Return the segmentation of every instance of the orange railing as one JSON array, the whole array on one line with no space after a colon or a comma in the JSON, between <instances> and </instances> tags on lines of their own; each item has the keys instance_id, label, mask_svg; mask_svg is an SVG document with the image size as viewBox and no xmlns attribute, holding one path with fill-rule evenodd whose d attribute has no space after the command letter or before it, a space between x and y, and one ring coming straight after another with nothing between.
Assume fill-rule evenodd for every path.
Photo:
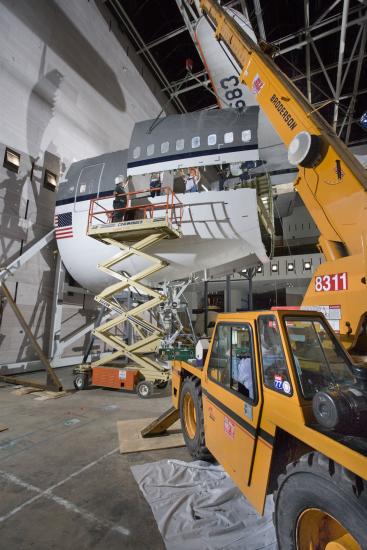
<instances>
[{"instance_id":1,"label":"orange railing","mask_svg":"<svg viewBox=\"0 0 367 550\"><path fill-rule=\"evenodd\" d=\"M182 221L183 205L172 190L167 187L161 188L160 202L152 203L148 201L148 194L150 198L151 189L146 189L139 191L129 192L119 195L110 195L102 198L90 199L87 232L92 227L101 224L105 224L117 222L125 222L140 219L163 219L168 223L180 227ZM104 206L107 201L112 201L123 195L126 195L126 202L127 206L123 208L112 208ZM148 202L141 204L133 204L134 199L142 199L146 198Z\"/></svg>"}]
</instances>

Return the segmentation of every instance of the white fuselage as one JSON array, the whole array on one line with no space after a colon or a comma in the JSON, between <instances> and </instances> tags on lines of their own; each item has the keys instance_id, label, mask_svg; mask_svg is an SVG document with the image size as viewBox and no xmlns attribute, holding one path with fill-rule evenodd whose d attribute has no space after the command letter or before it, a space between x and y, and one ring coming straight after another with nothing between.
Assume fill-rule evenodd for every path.
<instances>
[{"instance_id":1,"label":"white fuselage","mask_svg":"<svg viewBox=\"0 0 367 550\"><path fill-rule=\"evenodd\" d=\"M149 279L150 283L187 278L191 275L205 270L211 274L216 275L233 272L254 263L267 261L265 249L261 239L257 210L256 191L251 189L240 189L228 191L214 191L199 193L178 194L177 198L183 203L182 235L180 239L162 241L148 250L149 254L157 255L169 264L165 269L155 274ZM56 214L72 213L72 237L58 239L58 246L63 263L74 279L82 286L95 293L116 281L99 270L97 265L117 253L118 249L98 241L87 235L89 200L56 206ZM117 267L133 276L150 264L141 258L133 257ZM112 199L104 199L104 207L112 208ZM149 202L159 202L159 198L148 198Z\"/></svg>"}]
</instances>

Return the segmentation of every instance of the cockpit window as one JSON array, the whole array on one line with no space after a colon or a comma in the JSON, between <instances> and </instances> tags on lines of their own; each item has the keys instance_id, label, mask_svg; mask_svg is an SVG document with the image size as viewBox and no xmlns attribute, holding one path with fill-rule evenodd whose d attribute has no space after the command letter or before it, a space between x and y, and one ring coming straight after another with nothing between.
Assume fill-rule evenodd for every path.
<instances>
[{"instance_id":1,"label":"cockpit window","mask_svg":"<svg viewBox=\"0 0 367 550\"><path fill-rule=\"evenodd\" d=\"M251 139L251 130L244 130L243 132L242 130L241 138L243 142L249 142Z\"/></svg>"},{"instance_id":2,"label":"cockpit window","mask_svg":"<svg viewBox=\"0 0 367 550\"><path fill-rule=\"evenodd\" d=\"M97 194L99 190L99 188L101 177L104 167L104 163L99 163L101 164L97 164L83 167L79 175L78 179L76 196L84 195Z\"/></svg>"},{"instance_id":3,"label":"cockpit window","mask_svg":"<svg viewBox=\"0 0 367 550\"><path fill-rule=\"evenodd\" d=\"M192 143L191 141L192 148L196 148L200 147L200 137L198 136L192 138Z\"/></svg>"},{"instance_id":4,"label":"cockpit window","mask_svg":"<svg viewBox=\"0 0 367 550\"><path fill-rule=\"evenodd\" d=\"M140 146L138 146L134 148L133 153L133 158L135 159L139 158L141 153L141 149Z\"/></svg>"},{"instance_id":5,"label":"cockpit window","mask_svg":"<svg viewBox=\"0 0 367 550\"><path fill-rule=\"evenodd\" d=\"M342 349L340 344L332 335L326 324L319 318L310 318L304 319L286 317L285 322L288 338L293 357L294 364L304 398L312 398L317 391L324 390L330 387L341 385L352 384L354 380L349 359Z\"/></svg>"},{"instance_id":6,"label":"cockpit window","mask_svg":"<svg viewBox=\"0 0 367 550\"><path fill-rule=\"evenodd\" d=\"M232 143L234 138L233 133L234 132L228 132L224 134L224 143L229 144L227 143Z\"/></svg>"},{"instance_id":7,"label":"cockpit window","mask_svg":"<svg viewBox=\"0 0 367 550\"><path fill-rule=\"evenodd\" d=\"M211 146L216 145L217 139L217 138L216 134L212 134L208 135L208 145Z\"/></svg>"},{"instance_id":8,"label":"cockpit window","mask_svg":"<svg viewBox=\"0 0 367 550\"><path fill-rule=\"evenodd\" d=\"M161 153L163 154L168 152L169 150L169 143L168 141L161 143Z\"/></svg>"},{"instance_id":9,"label":"cockpit window","mask_svg":"<svg viewBox=\"0 0 367 550\"><path fill-rule=\"evenodd\" d=\"M152 156L154 153L154 144L151 144L147 146L147 156Z\"/></svg>"},{"instance_id":10,"label":"cockpit window","mask_svg":"<svg viewBox=\"0 0 367 550\"><path fill-rule=\"evenodd\" d=\"M177 139L176 142L176 149L177 151L185 149L184 148L184 139Z\"/></svg>"}]
</instances>

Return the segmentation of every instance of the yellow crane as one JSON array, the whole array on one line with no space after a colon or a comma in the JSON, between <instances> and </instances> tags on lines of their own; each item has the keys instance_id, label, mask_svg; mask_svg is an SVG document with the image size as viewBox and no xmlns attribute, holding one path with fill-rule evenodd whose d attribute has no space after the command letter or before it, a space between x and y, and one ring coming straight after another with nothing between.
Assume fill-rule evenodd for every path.
<instances>
[{"instance_id":1,"label":"yellow crane","mask_svg":"<svg viewBox=\"0 0 367 550\"><path fill-rule=\"evenodd\" d=\"M320 231L319 246L326 260L315 272L303 300L303 306L321 306L340 305L340 340L355 354L364 355L367 350L366 326L367 322L367 178L365 170L320 114L309 102L273 61L214 0L200 0L201 8L215 27L216 38L224 43L242 68L239 80L254 92L260 107L288 149L288 156L291 163L298 166L299 171L294 185Z\"/></svg>"}]
</instances>

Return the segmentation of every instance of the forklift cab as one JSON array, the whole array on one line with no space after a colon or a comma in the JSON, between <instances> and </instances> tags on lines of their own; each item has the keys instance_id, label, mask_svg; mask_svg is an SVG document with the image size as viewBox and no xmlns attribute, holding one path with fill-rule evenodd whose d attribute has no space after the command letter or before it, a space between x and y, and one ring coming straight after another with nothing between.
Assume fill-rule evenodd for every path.
<instances>
[{"instance_id":1,"label":"forklift cab","mask_svg":"<svg viewBox=\"0 0 367 550\"><path fill-rule=\"evenodd\" d=\"M227 471L256 508L261 512L264 504L268 479L264 472L269 472L276 435L276 426L287 426L291 420L304 427L319 418L313 409L313 399L316 394L338 387L352 387L356 382L350 357L344 350L321 313L315 312L281 310L268 312L251 312L219 315L202 375L202 396L206 446ZM324 405L320 405L320 419L324 415Z\"/></svg>"}]
</instances>

